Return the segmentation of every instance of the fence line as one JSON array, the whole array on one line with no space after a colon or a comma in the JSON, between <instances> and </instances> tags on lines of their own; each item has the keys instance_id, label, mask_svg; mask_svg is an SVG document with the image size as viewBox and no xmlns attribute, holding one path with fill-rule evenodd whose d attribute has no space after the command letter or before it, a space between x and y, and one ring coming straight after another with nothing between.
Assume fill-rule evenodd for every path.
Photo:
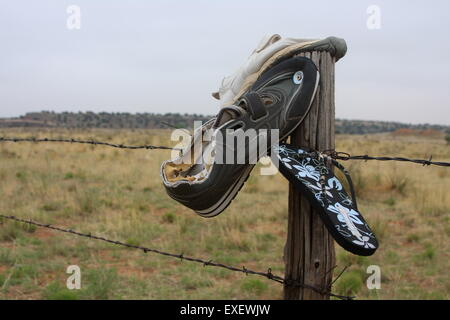
<instances>
[{"instance_id":1,"label":"fence line","mask_svg":"<svg viewBox=\"0 0 450 320\"><path fill-rule=\"evenodd\" d=\"M340 295L331 292L331 288L327 289L318 288L314 286L278 276L273 274L270 268L265 272L256 271L243 267L239 268L207 260L176 254L155 249L126 243L91 234L92 233L84 233L47 224L21 218L0 214L0 217L6 219L38 227L45 228L82 237L105 242L112 244L143 251L145 253L149 252L202 264L205 266L220 267L234 272L238 272L260 276L287 286L293 286L307 288L319 293L342 299L352 300L355 297ZM409 162L428 166L433 165L437 166L450 167L450 163L432 161L432 155L428 160L422 159L413 159L402 157L393 157L379 156L359 155L353 156L348 153L331 150L326 150L322 152L314 151L298 155L302 157L312 157L317 158L322 157L345 161L352 160L367 160ZM9 142L16 143L21 142L44 143L72 143L98 145L116 148L134 150L140 149L153 150L182 150L166 146L144 145L131 145L117 144L92 140L66 139L40 138L34 138L0 137L0 142ZM347 267L345 267L332 284L343 274Z\"/></svg>"},{"instance_id":2,"label":"fence line","mask_svg":"<svg viewBox=\"0 0 450 320\"><path fill-rule=\"evenodd\" d=\"M145 145L131 145L115 144L111 143L92 140L67 139L40 138L18 138L14 137L12 138L4 137L0 137L0 142L15 142L13 143L22 142L42 143L46 142L49 143L53 142L60 143L71 143L97 145L101 145L115 148L126 149L143 149L152 150L156 149L165 150L177 150L181 151L181 149L174 148L165 146Z\"/></svg>"},{"instance_id":3,"label":"fence line","mask_svg":"<svg viewBox=\"0 0 450 320\"><path fill-rule=\"evenodd\" d=\"M110 239L100 236L94 235L90 233L84 233L70 229L68 229L34 221L30 219L26 219L0 214L0 218L3 218L21 223L49 229L82 237L101 241L120 246L140 250L146 253L150 252L166 256L188 261L203 264L203 266L220 267L235 272L240 272L247 275L250 274L263 277L284 285L307 288L315 291L319 293L346 300L350 300L355 297L335 294L330 291L330 290L318 288L314 286L283 278L272 273L270 268L265 272L256 271L243 267L239 268L219 263L213 262L213 260L207 260L186 256L183 254L175 254L156 249L130 244L115 240Z\"/></svg>"},{"instance_id":4,"label":"fence line","mask_svg":"<svg viewBox=\"0 0 450 320\"><path fill-rule=\"evenodd\" d=\"M73 143L82 144L99 145L116 148L138 150L136 149L158 150L173 150L182 151L182 149L165 146L145 145L131 145L117 144L92 140L82 140L69 138L65 139L41 138L34 138L0 137L0 142L10 142L14 143L21 142L44 143ZM403 157L372 156L366 155L357 155L353 156L349 153L332 150L326 150L320 153L316 151L308 153L302 154L302 156L306 156L317 157L322 154L331 157L332 159L345 161L352 160L360 160L367 161L371 160L384 161L388 161L409 162L419 164L426 166L434 165L437 166L450 167L450 163L448 162L432 161L432 156L427 159L414 159Z\"/></svg>"},{"instance_id":5,"label":"fence line","mask_svg":"<svg viewBox=\"0 0 450 320\"><path fill-rule=\"evenodd\" d=\"M450 163L444 162L432 161L432 156L430 156L428 160L422 159L414 159L402 157L395 157L379 156L359 155L353 156L348 153L344 152L340 152L332 150L328 151L324 151L331 157L336 160L341 160L345 161L350 160L361 160L366 161L370 160L385 161L411 162L425 166L433 165L437 166L450 167Z\"/></svg>"}]
</instances>

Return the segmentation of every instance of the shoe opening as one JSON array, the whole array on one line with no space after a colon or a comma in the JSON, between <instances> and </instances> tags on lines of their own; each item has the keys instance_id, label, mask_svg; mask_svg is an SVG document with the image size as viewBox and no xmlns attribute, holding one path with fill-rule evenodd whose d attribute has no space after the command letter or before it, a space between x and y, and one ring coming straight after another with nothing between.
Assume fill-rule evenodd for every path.
<instances>
[{"instance_id":1,"label":"shoe opening","mask_svg":"<svg viewBox=\"0 0 450 320\"><path fill-rule=\"evenodd\" d=\"M212 119L203 126L197 130L190 144L183 150L182 155L175 159L164 162L162 166L162 174L164 182L170 185L182 181L191 183L200 182L207 178L211 170L214 155L213 144L209 139L205 139L205 135L212 127L216 119Z\"/></svg>"}]
</instances>

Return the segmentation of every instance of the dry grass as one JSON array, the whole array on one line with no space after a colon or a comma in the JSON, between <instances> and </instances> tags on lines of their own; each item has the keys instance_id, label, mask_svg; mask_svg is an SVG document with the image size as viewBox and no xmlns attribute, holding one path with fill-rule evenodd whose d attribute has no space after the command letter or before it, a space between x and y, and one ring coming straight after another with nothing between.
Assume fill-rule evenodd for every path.
<instances>
[{"instance_id":1,"label":"dry grass","mask_svg":"<svg viewBox=\"0 0 450 320\"><path fill-rule=\"evenodd\" d=\"M280 175L260 176L256 171L231 206L221 215L213 219L203 219L170 199L165 193L159 178L159 164L171 154L167 151L132 151L77 145L2 143L0 147L0 213L30 218L147 246L260 270L271 267L274 273L283 274L282 252L286 235L287 199L287 183ZM114 298L129 299L281 299L283 287L266 280L150 254L145 254L100 243L24 226L0 220L0 299L110 299ZM362 212L381 240L381 247L374 256L366 258L354 256L337 247L339 267L351 264L348 272L336 283L335 291L356 293L359 298L408 299L449 299L450 283L447 275L449 256L450 169L398 163L366 162L344 163L350 169L356 184ZM436 160L450 161L450 148L442 137L373 135L369 136L339 136L337 140L338 149L356 154L395 155L422 158L432 154ZM0 135L94 138L113 142L143 144L168 144L169 131L159 130L114 131L110 130L71 131L65 130L26 130L10 129L1 131ZM66 267L72 264L80 265L82 273L82 291L65 290ZM368 290L365 285L367 265L378 264L382 272L382 290Z\"/></svg>"}]
</instances>

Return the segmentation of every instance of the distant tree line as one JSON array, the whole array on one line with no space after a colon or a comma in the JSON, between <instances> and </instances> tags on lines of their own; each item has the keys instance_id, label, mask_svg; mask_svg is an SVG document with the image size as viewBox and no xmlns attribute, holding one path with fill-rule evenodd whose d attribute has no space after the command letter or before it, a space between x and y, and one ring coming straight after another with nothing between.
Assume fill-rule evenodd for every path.
<instances>
[{"instance_id":1,"label":"distant tree line","mask_svg":"<svg viewBox=\"0 0 450 320\"><path fill-rule=\"evenodd\" d=\"M164 114L144 113L130 114L132 113L112 113L102 112L98 113L90 112L77 112L79 113L66 112L58 113L54 112L44 111L38 112L28 113L17 118L9 119L0 119L0 127L52 127L75 128L101 128L124 129L149 129L166 128L172 126L182 128L192 127L194 121L206 121L212 117L196 114L190 114L168 113Z\"/></svg>"},{"instance_id":2,"label":"distant tree line","mask_svg":"<svg viewBox=\"0 0 450 320\"><path fill-rule=\"evenodd\" d=\"M349 134L366 134L388 132L392 132L396 131L400 129L408 129L420 131L429 130L433 130L445 132L450 134L450 126L427 124L411 124L395 122L379 121L351 120L336 119L335 125L336 129L336 133Z\"/></svg>"},{"instance_id":3,"label":"distant tree line","mask_svg":"<svg viewBox=\"0 0 450 320\"><path fill-rule=\"evenodd\" d=\"M0 119L0 127L52 127L75 128L100 128L123 129L152 129L167 128L171 126L179 128L192 128L194 121L200 121L205 122L213 117L197 114L192 114L168 113L164 114L148 113L112 113L102 112L98 113L90 112L66 112L58 113L50 111L28 113L17 118ZM366 134L386 132L392 132L401 129L424 130L430 130L443 131L450 135L450 127L441 125L419 124L408 124L395 122L336 119L336 133L347 134Z\"/></svg>"}]
</instances>

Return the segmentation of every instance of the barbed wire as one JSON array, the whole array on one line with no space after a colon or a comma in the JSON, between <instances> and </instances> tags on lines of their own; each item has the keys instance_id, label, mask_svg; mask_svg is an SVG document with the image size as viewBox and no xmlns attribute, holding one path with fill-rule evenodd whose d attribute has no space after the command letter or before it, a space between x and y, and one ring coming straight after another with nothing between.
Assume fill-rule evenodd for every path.
<instances>
[{"instance_id":1,"label":"barbed wire","mask_svg":"<svg viewBox=\"0 0 450 320\"><path fill-rule=\"evenodd\" d=\"M450 163L446 162L442 162L432 161L432 155L428 160L422 159L414 159L403 157L372 156L366 155L359 155L353 156L347 152L343 152L332 150L326 150L321 152L317 151L307 152L299 154L297 155L302 158L309 157L319 159L322 155L322 157L329 158L333 160L341 160L345 161L352 160L361 160L366 161L370 160L385 161L390 161L409 162L423 165L424 166L428 166L433 165L437 166L450 167Z\"/></svg>"},{"instance_id":2,"label":"barbed wire","mask_svg":"<svg viewBox=\"0 0 450 320\"><path fill-rule=\"evenodd\" d=\"M95 240L103 241L112 244L140 250L146 253L150 252L179 259L203 264L205 266L220 267L231 271L260 276L287 286L291 286L305 288L312 290L320 294L341 299L351 300L355 297L335 294L328 290L318 288L314 286L278 276L273 274L270 268L265 272L256 271L243 267L239 268L207 260L171 253L156 249L130 244L87 233L80 232L34 221L6 215L0 214L1 218L49 229ZM353 156L346 152L342 152L334 150L326 150L321 152L315 151L299 154L302 157L311 157L316 158L325 157L334 160L341 160L345 161L352 160L359 160L366 161L371 160L409 162L428 166L433 165L437 166L450 167L450 163L446 162L442 162L432 161L432 155L428 160L422 159L414 159L403 157L371 156L367 155L359 155ZM135 150L139 149L154 150L174 150L181 151L183 150L167 146L145 145L128 145L105 142L93 140L83 140L70 138L66 139L50 138L39 138L31 137L27 138L9 137L0 137L0 142L10 142L15 143L20 142L43 143L71 143L97 145L105 146L115 148ZM340 277L345 270L345 268L334 281L332 284Z\"/></svg>"},{"instance_id":3,"label":"barbed wire","mask_svg":"<svg viewBox=\"0 0 450 320\"><path fill-rule=\"evenodd\" d=\"M341 160L345 161L350 160L361 160L366 161L371 160L384 161L388 161L411 162L425 166L433 165L437 166L450 167L450 163L446 162L442 162L432 161L432 156L430 156L428 160L422 159L414 159L403 157L395 157L379 156L359 155L353 156L348 153L331 150L324 151L324 153L329 155L332 158L336 160Z\"/></svg>"},{"instance_id":4,"label":"barbed wire","mask_svg":"<svg viewBox=\"0 0 450 320\"><path fill-rule=\"evenodd\" d=\"M32 219L25 219L10 215L0 214L0 218L2 218L38 227L50 229L56 231L70 234L94 240L97 240L124 247L140 250L146 253L150 252L166 256L188 261L203 264L204 267L209 266L223 268L235 272L240 272L249 275L249 274L263 277L276 282L288 286L299 287L312 290L320 294L345 300L351 300L356 297L336 294L331 292L330 290L321 289L315 286L288 279L273 274L271 268L268 268L267 272L254 271L245 267L239 268L208 260L186 256L183 254L176 254L160 250L122 242L91 234L92 233L84 233L70 229L67 229L31 220Z\"/></svg>"},{"instance_id":5,"label":"barbed wire","mask_svg":"<svg viewBox=\"0 0 450 320\"><path fill-rule=\"evenodd\" d=\"M374 156L364 155L358 155L352 156L350 153L333 150L326 150L321 152L314 151L309 153L302 154L302 156L317 157L321 154L325 155L333 159L346 161L351 160L358 160L367 161L371 160L384 161L388 161L409 162L419 164L426 166L434 165L435 166L450 167L450 162L432 161L432 156L427 159L414 159L403 157ZM131 145L117 144L92 140L83 140L67 138L68 139L42 138L34 138L0 137L0 142L11 142L15 143L20 142L45 143L75 143L82 144L99 145L116 148L125 149L141 149L154 150L158 149L163 150L171 150L182 151L182 149L166 146L144 145Z\"/></svg>"},{"instance_id":6,"label":"barbed wire","mask_svg":"<svg viewBox=\"0 0 450 320\"><path fill-rule=\"evenodd\" d=\"M71 143L82 144L99 145L116 148L125 149L143 149L152 150L156 149L165 150L176 150L181 151L181 149L166 146L144 145L131 145L117 144L92 140L68 139L46 138L33 138L35 137L27 138L18 138L14 137L12 138L4 137L0 137L0 142L11 142L15 143L20 142L45 143L46 142L50 143L54 142L59 143Z\"/></svg>"},{"instance_id":7,"label":"barbed wire","mask_svg":"<svg viewBox=\"0 0 450 320\"><path fill-rule=\"evenodd\" d=\"M220 267L231 271L260 276L287 286L306 288L314 291L320 294L341 299L350 300L356 297L335 294L331 292L331 289L327 290L318 288L314 286L278 276L273 274L270 268L266 272L262 272L248 269L244 266L239 268L203 259L171 253L156 249L126 243L91 234L63 228L17 217L0 214L1 218L7 219L26 224L87 238L97 240L124 247L141 250L145 253L150 252L191 262L200 263L204 266ZM428 166L433 165L437 166L450 167L450 163L446 162L442 162L432 161L432 155L428 160L422 159L414 159L403 157L371 156L367 155L360 155L352 156L351 154L334 150L326 150L321 152L315 151L299 154L300 157L328 158L334 160L361 160L366 161L371 160L409 162ZM62 143L98 145L121 149L138 150L136 149L157 150L172 150L183 151L180 149L166 146L146 145L128 145L105 142L93 140L85 140L69 138L65 139L61 138L39 138L31 137L27 138L9 137L0 137L0 142L9 142L16 143L20 142L43 143ZM331 285L343 274L347 267L335 278Z\"/></svg>"}]
</instances>

